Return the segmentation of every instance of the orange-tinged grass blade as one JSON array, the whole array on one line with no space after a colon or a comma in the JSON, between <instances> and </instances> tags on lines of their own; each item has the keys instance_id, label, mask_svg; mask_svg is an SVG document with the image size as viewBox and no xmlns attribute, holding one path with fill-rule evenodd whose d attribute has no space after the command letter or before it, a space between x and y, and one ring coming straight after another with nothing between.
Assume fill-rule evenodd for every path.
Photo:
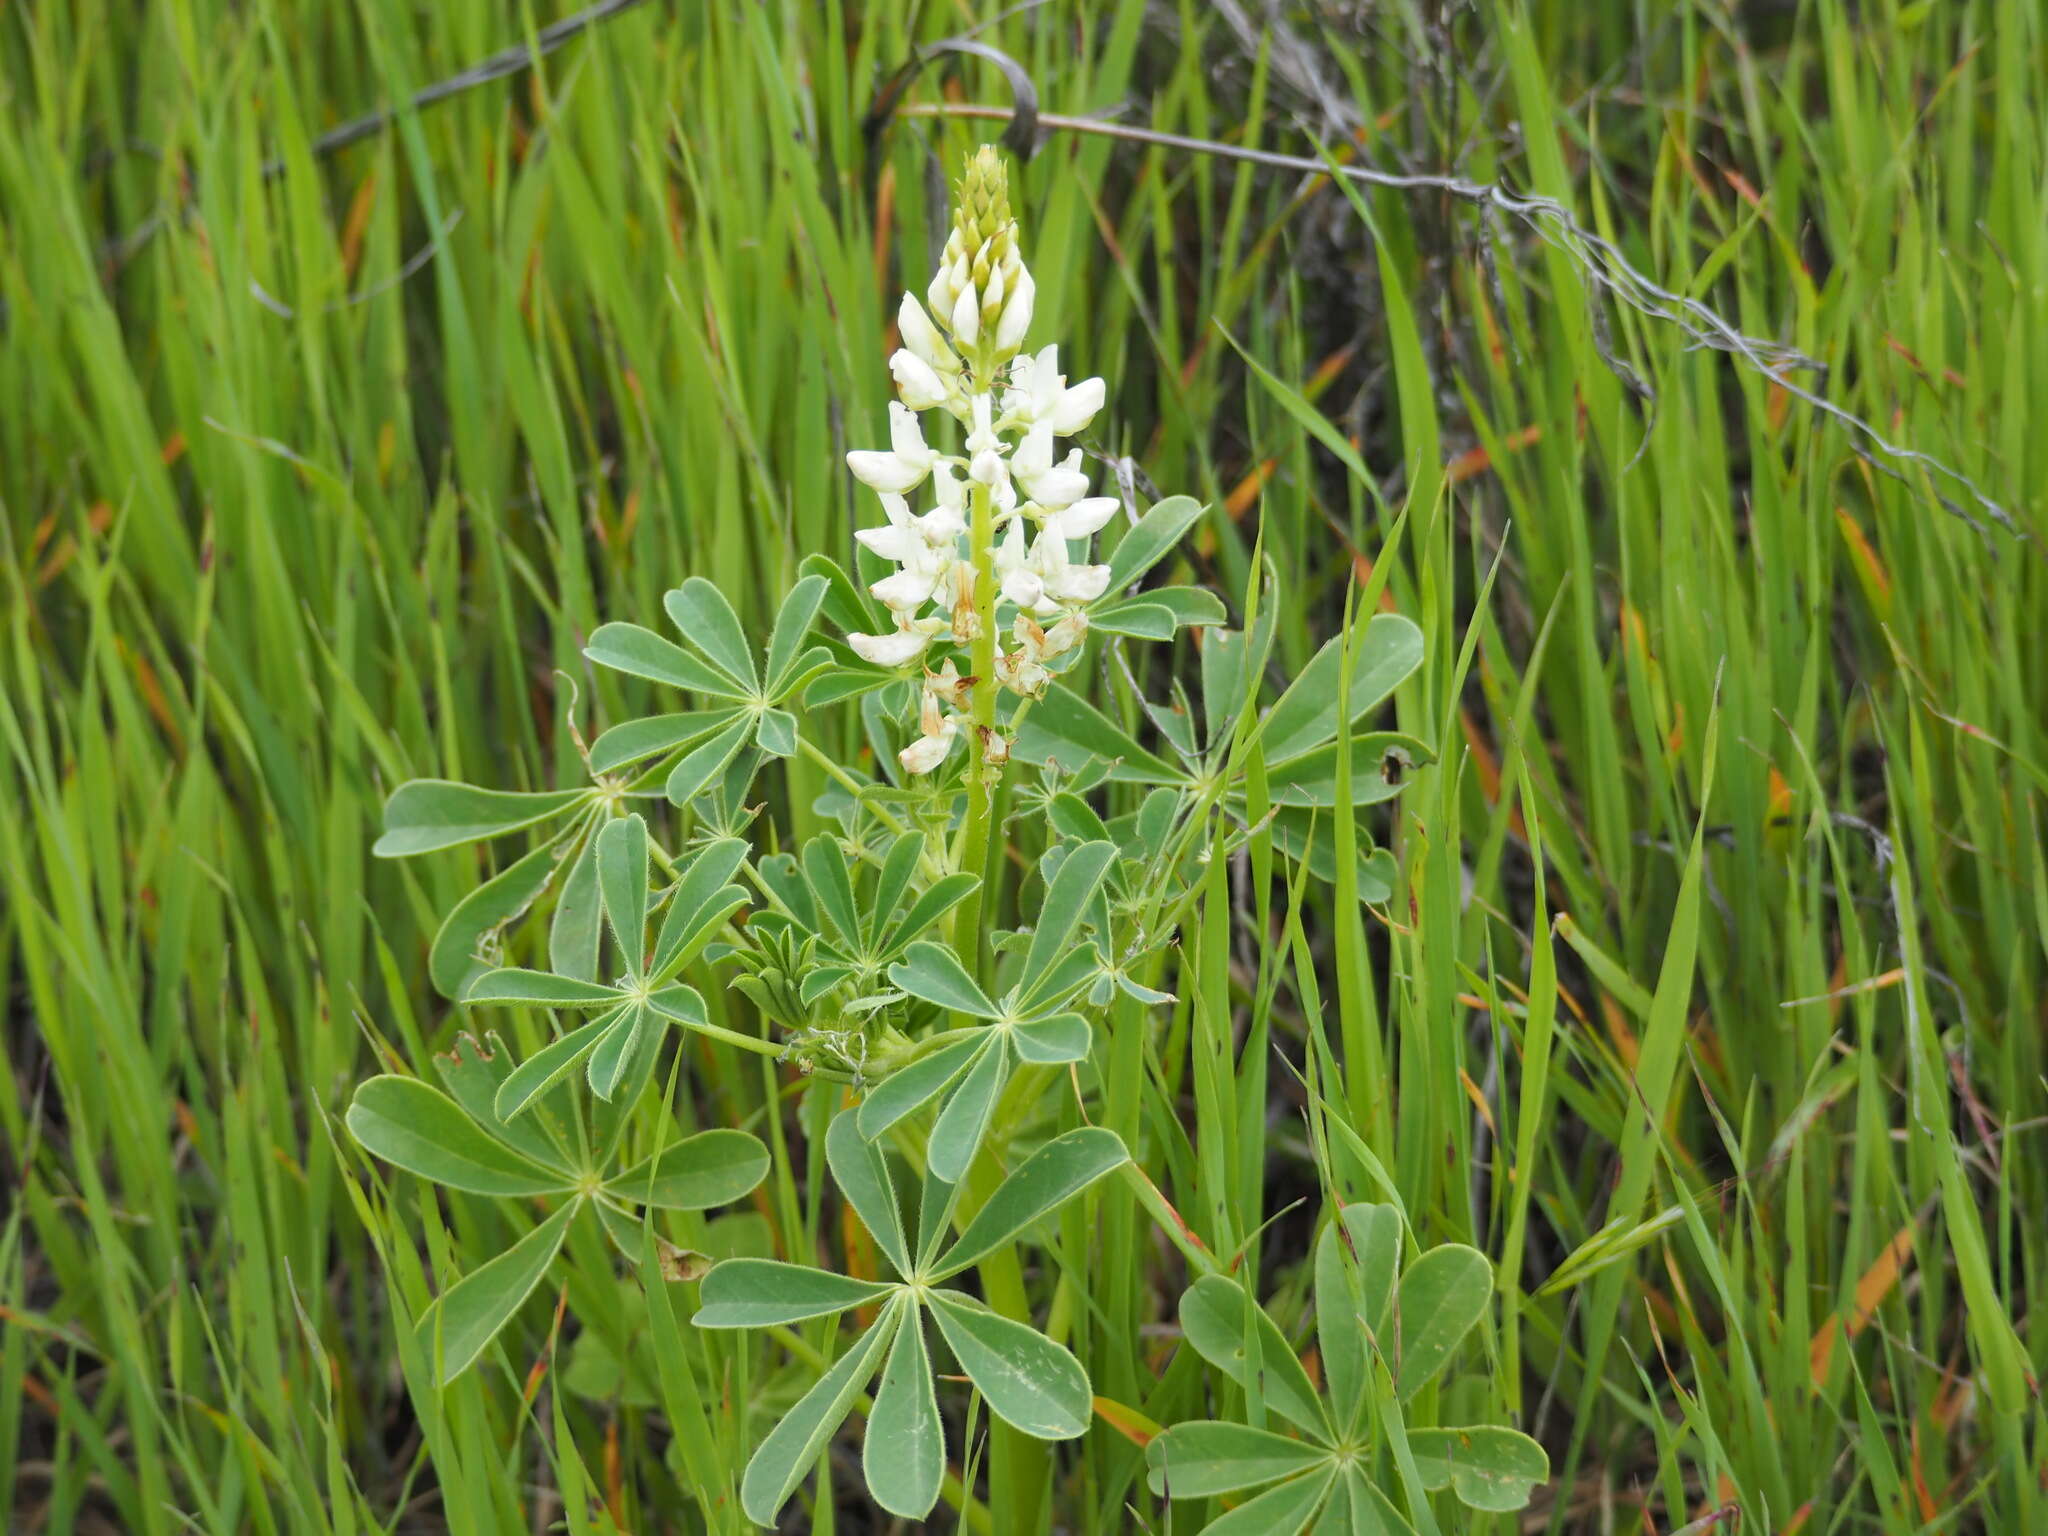
<instances>
[{"instance_id":1,"label":"orange-tinged grass blade","mask_svg":"<svg viewBox=\"0 0 2048 1536\"><path fill-rule=\"evenodd\" d=\"M1846 1334L1852 1339L1867 1326L1880 1304L1898 1282L1910 1254L1918 1220L1917 1216L1901 1227L1877 1258L1865 1271L1855 1286L1853 1307L1847 1321ZM1841 1317L1830 1317L1816 1333L1810 1347L1811 1375L1816 1387L1825 1386L1837 1337L1843 1330Z\"/></svg>"}]
</instances>

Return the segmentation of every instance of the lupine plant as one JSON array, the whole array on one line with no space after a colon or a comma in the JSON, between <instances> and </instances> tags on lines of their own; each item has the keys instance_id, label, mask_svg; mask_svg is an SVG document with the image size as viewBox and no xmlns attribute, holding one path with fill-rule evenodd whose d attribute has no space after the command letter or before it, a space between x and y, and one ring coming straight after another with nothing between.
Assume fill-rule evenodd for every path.
<instances>
[{"instance_id":1,"label":"lupine plant","mask_svg":"<svg viewBox=\"0 0 2048 1536\"><path fill-rule=\"evenodd\" d=\"M630 1261L648 1254L658 1211L704 1209L746 1197L772 1165L756 1125L661 1137L626 1161L623 1130L659 1082L674 1096L705 1052L764 1056L807 1109L772 1127L779 1148L808 1134L807 1178L827 1167L847 1210L848 1273L817 1266L814 1251L672 1263L657 1285L698 1283L696 1329L761 1329L793 1362L741 1405L758 1442L737 1492L746 1517L773 1525L860 1404L867 1490L889 1514L921 1519L944 1497L1007 1530L1037 1526L1052 1469L1042 1445L1086 1432L1094 1407L1086 1372L1033 1305L1023 1255L1054 1250L1052 1217L1074 1199L1139 1198L1200 1272L1181 1312L1188 1342L1217 1369L1216 1404L1252 1423L1178 1425L1151 1442L1153 1480L1175 1499L1285 1481L1217 1527L1388 1532L1445 1481L1482 1508L1511 1507L1543 1473L1534 1445L1490 1430L1401 1432L1397 1403L1419 1390L1485 1309L1491 1275L1469 1248L1419 1255L1394 1292L1403 1227L1360 1207L1324 1232L1315 1267L1326 1393L1320 1399L1274 1323L1183 1229L1118 1134L1089 1121L1105 1079L1106 1019L1141 1033L1173 1003L1171 958L1201 886L1253 841L1327 880L1355 856L1355 891L1383 901L1392 871L1357 819L1430 754L1419 739L1356 729L1421 662L1420 632L1386 613L1329 643L1267 704L1276 595L1255 581L1236 628L1216 593L1157 580L1204 509L1182 496L1139 510L1092 490L1079 437L1106 403L1103 380L1066 381L1056 346L1026 351L1035 300L1000 159L986 148L967 166L940 266L923 297L901 300L888 447L849 452L847 469L878 498L882 520L860 530L857 577L818 552L805 559L759 653L719 588L694 577L667 595L668 634L620 621L590 635L590 662L662 686L674 708L606 728L584 750L588 785L524 794L416 780L391 796L380 854L417 855L524 831L536 842L451 910L432 946L432 979L463 1008L549 1008L561 1030L517 1063L494 1035L438 1063L447 1092L400 1074L362 1084L347 1122L364 1149L445 1186L540 1209L529 1235L448 1286L418 1327L443 1382L474 1365L539 1285L586 1208ZM754 793L796 756L824 773L823 832L786 849ZM828 710L853 711L872 757L840 761L808 723ZM988 1495L974 1487L983 1408L994 1451ZM1298 1442L1256 1427L1268 1407L1312 1438ZM856 1334L790 1328L853 1313ZM1163 665L1140 669L1135 644L1169 647ZM730 1505L699 1487L708 1520Z\"/></svg>"}]
</instances>

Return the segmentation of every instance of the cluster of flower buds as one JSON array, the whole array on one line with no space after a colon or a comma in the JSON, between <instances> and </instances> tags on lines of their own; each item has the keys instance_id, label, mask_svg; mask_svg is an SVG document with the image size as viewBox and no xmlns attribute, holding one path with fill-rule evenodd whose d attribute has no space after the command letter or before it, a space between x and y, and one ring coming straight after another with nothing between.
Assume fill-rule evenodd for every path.
<instances>
[{"instance_id":1,"label":"cluster of flower buds","mask_svg":"<svg viewBox=\"0 0 2048 1536\"><path fill-rule=\"evenodd\" d=\"M991 146L972 159L958 191L953 228L923 305L906 293L897 316L902 345L889 362L901 401L890 406L891 447L848 453L849 469L881 498L887 524L855 534L865 546L898 568L869 587L895 618L889 633L849 635L855 652L876 665L902 668L922 658L934 643L969 644L983 633L975 596L985 575L1014 610L1014 651L997 653L996 680L1016 693L1036 696L1050 679L1044 663L1078 644L1087 631L1083 608L1105 594L1111 570L1072 555L1119 510L1117 497L1092 496L1078 447L1059 454L1056 441L1084 430L1104 403L1106 387L1098 377L1068 387L1052 345L1031 356L1019 353L1032 313L1035 285L1021 257L1003 163ZM946 759L959 728L943 707L965 708L965 692L950 659L928 680L920 708L921 736L900 755L909 772L930 772ZM927 444L919 415L936 408L960 423L962 452L948 455ZM982 548L972 538L971 497L986 495L992 539ZM932 507L915 514L907 498L929 484Z\"/></svg>"}]
</instances>

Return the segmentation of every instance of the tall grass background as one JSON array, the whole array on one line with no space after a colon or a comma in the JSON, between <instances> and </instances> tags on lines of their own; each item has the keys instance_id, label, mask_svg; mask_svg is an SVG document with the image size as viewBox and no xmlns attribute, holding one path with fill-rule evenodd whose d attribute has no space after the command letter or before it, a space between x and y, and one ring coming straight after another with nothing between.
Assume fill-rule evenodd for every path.
<instances>
[{"instance_id":1,"label":"tall grass background","mask_svg":"<svg viewBox=\"0 0 2048 1536\"><path fill-rule=\"evenodd\" d=\"M1008 103L1002 74L973 58L935 62L893 124L863 132L877 86L915 47L968 29L1021 64L1047 111L1391 169L1446 170L1556 196L1664 286L1827 365L1776 380L1601 292L1526 224L1460 203L1087 134L1051 132L1017 181L1043 330L1112 387L1098 450L1207 503L1197 568L1235 603L1262 552L1276 570L1283 670L1372 601L1411 615L1430 641L1397 723L1439 746L1381 829L1401 872L1384 910L1269 889L1245 868L1189 961L1230 977L1236 1010L1174 1016L1131 1127L1152 1177L1204 1241L1291 1297L1322 1195L1303 1124L1305 1040L1330 1040L1344 1072L1318 1092L1384 1169L1425 1239L1471 1241L1500 1261L1504 1303L1483 1400L1552 1448L1532 1525L1563 1532L2048 1530L2038 1297L2047 1270L2048 580L2039 543L2048 470L2048 22L2030 0L1318 7L1195 4L640 4L538 62L316 156L321 133L539 35L557 6L78 1L0 9L0 979L10 1080L0 1098L0 1506L11 1529L157 1531L699 1529L691 1482L745 1461L744 1376L709 1382L686 1458L644 1377L649 1325L599 1249L571 1254L566 1315L538 1302L491 1368L439 1390L401 1357L400 1326L451 1270L517 1232L502 1212L368 1165L336 1121L353 1083L390 1060L422 1064L462 1023L426 986L426 939L478 867L369 860L384 794L413 773L528 788L581 777L573 741L627 702L578 656L582 636L701 573L762 624L804 553L847 555L858 507L840 452L880 438L893 297L927 270L951 169L999 123L931 115L941 103ZM1136 1204L1108 1207L1072 1339L1104 1397L1162 1422L1196 1411L1200 1384L1165 1332L1180 1271ZM1107 1419L1058 1470L1082 1529L1168 1529L1129 1438ZM1968 474L2012 523L1915 462L1872 456L1788 381ZM798 1167L754 1216L775 1243L816 1242L824 1216ZM699 1112L751 1114L774 1084L705 1065ZM796 763L775 815L801 836L819 785ZM1226 1055L1230 1093L1195 1092L1187 1040ZM867 1529L851 1478L813 1528Z\"/></svg>"}]
</instances>

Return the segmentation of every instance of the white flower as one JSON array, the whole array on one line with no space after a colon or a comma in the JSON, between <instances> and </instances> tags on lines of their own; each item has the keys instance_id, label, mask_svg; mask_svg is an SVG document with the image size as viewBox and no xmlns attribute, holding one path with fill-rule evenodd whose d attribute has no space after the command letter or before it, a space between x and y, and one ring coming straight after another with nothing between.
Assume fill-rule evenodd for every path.
<instances>
[{"instance_id":1,"label":"white flower","mask_svg":"<svg viewBox=\"0 0 2048 1536\"><path fill-rule=\"evenodd\" d=\"M967 503L967 491L965 483L955 477L951 461L942 460L934 466L932 473L932 487L941 509L960 515L964 519Z\"/></svg>"},{"instance_id":2,"label":"white flower","mask_svg":"<svg viewBox=\"0 0 2048 1536\"><path fill-rule=\"evenodd\" d=\"M1044 600L1043 578L1030 564L1022 520L1012 520L993 554L1002 597L1022 609L1033 609Z\"/></svg>"},{"instance_id":3,"label":"white flower","mask_svg":"<svg viewBox=\"0 0 2048 1536\"><path fill-rule=\"evenodd\" d=\"M898 329L904 346L937 373L950 375L958 372L961 365L957 356L946 344L927 312L911 294L905 292L898 313Z\"/></svg>"},{"instance_id":4,"label":"white flower","mask_svg":"<svg viewBox=\"0 0 2048 1536\"><path fill-rule=\"evenodd\" d=\"M899 495L920 485L940 456L926 445L916 414L901 403L892 403L889 408L892 446L889 451L855 450L847 454L847 465L855 477L879 492Z\"/></svg>"},{"instance_id":5,"label":"white flower","mask_svg":"<svg viewBox=\"0 0 2048 1536\"><path fill-rule=\"evenodd\" d=\"M1021 360L1013 366L1010 388L1004 393L1003 408L1006 416L1027 426L1050 420L1055 436L1070 436L1086 428L1106 399L1106 388L1101 378L1091 378L1069 389L1058 369L1057 345L1048 345L1032 358Z\"/></svg>"},{"instance_id":6,"label":"white flower","mask_svg":"<svg viewBox=\"0 0 2048 1536\"><path fill-rule=\"evenodd\" d=\"M1055 435L1070 436L1085 429L1103 405L1106 397L1106 387L1101 377L1092 377L1074 386L1062 390L1052 416Z\"/></svg>"},{"instance_id":7,"label":"white flower","mask_svg":"<svg viewBox=\"0 0 2048 1536\"><path fill-rule=\"evenodd\" d=\"M928 620L905 622L899 619L899 629L883 636L849 632L848 643L857 654L874 665L893 668L905 665L923 653L935 632L944 625Z\"/></svg>"},{"instance_id":8,"label":"white flower","mask_svg":"<svg viewBox=\"0 0 2048 1536\"><path fill-rule=\"evenodd\" d=\"M899 494L915 488L927 472L897 458L893 453L873 450L854 450L845 455L849 470L864 484L886 494Z\"/></svg>"},{"instance_id":9,"label":"white flower","mask_svg":"<svg viewBox=\"0 0 2048 1536\"><path fill-rule=\"evenodd\" d=\"M1044 509L1055 510L1065 508L1086 495L1089 480L1080 469L1081 451L1075 450L1057 464L1053 459L1053 422L1043 419L1032 426L1011 457L1011 473L1030 499Z\"/></svg>"},{"instance_id":10,"label":"white flower","mask_svg":"<svg viewBox=\"0 0 2048 1536\"><path fill-rule=\"evenodd\" d=\"M995 333L995 342L999 351L1012 351L1020 346L1031 321L1035 294L1035 283L1028 270L1020 265L1012 288L1006 296Z\"/></svg>"},{"instance_id":11,"label":"white flower","mask_svg":"<svg viewBox=\"0 0 2048 1536\"><path fill-rule=\"evenodd\" d=\"M1063 509L1048 512L1042 520L1042 527L1064 539L1077 539L1091 536L1104 526L1122 505L1116 497L1087 497Z\"/></svg>"},{"instance_id":12,"label":"white flower","mask_svg":"<svg viewBox=\"0 0 2048 1536\"><path fill-rule=\"evenodd\" d=\"M907 348L899 348L890 358L890 368L904 405L914 412L945 404L950 392L945 382L934 368Z\"/></svg>"},{"instance_id":13,"label":"white flower","mask_svg":"<svg viewBox=\"0 0 2048 1536\"><path fill-rule=\"evenodd\" d=\"M979 297L970 281L961 288L951 315L951 328L957 341L964 347L973 347L978 339L980 323L980 308Z\"/></svg>"},{"instance_id":14,"label":"white flower","mask_svg":"<svg viewBox=\"0 0 2048 1536\"><path fill-rule=\"evenodd\" d=\"M995 551L995 566L1003 597L1019 608L1048 616L1062 611L1063 605L1092 602L1106 591L1111 569L1106 565L1075 564L1069 558L1066 539L1051 525L1042 530L1027 548L1021 520L1012 522Z\"/></svg>"},{"instance_id":15,"label":"white flower","mask_svg":"<svg viewBox=\"0 0 2048 1536\"><path fill-rule=\"evenodd\" d=\"M1046 602L1055 605L1091 602L1102 596L1108 585L1111 567L1105 565L1074 564L1070 561L1065 540L1052 529L1046 529L1032 542L1030 565L1042 578ZM1044 603L1036 611L1050 612Z\"/></svg>"},{"instance_id":16,"label":"white flower","mask_svg":"<svg viewBox=\"0 0 2048 1536\"><path fill-rule=\"evenodd\" d=\"M949 716L943 723L939 734L921 736L899 752L899 760L905 770L913 774L929 774L941 765L949 753L957 732L957 724Z\"/></svg>"},{"instance_id":17,"label":"white flower","mask_svg":"<svg viewBox=\"0 0 2048 1536\"><path fill-rule=\"evenodd\" d=\"M956 717L942 713L939 696L928 684L922 695L920 718L921 736L899 752L899 760L905 769L914 774L929 774L944 761L958 732Z\"/></svg>"}]
</instances>

